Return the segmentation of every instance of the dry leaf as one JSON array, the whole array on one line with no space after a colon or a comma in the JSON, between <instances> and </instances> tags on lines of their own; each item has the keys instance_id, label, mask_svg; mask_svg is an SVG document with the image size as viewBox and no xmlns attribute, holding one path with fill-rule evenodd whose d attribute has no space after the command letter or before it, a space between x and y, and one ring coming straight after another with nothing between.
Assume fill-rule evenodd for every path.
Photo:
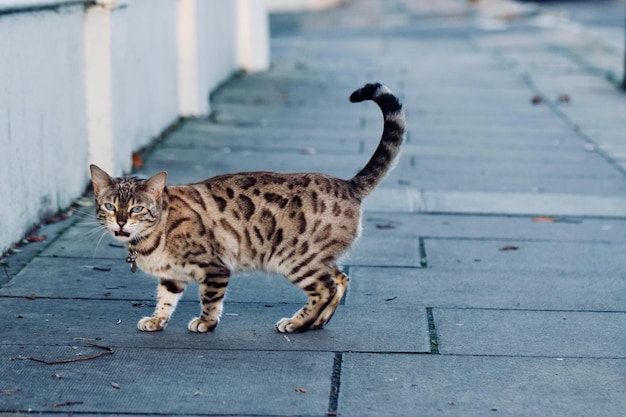
<instances>
[{"instance_id":1,"label":"dry leaf","mask_svg":"<svg viewBox=\"0 0 626 417\"><path fill-rule=\"evenodd\" d=\"M550 216L537 216L532 218L532 221L535 222L553 223L555 222L555 218Z\"/></svg>"},{"instance_id":2,"label":"dry leaf","mask_svg":"<svg viewBox=\"0 0 626 417\"><path fill-rule=\"evenodd\" d=\"M60 212L58 213L49 215L44 218L44 224L48 225L50 224L54 224L67 219L69 216L65 213Z\"/></svg>"},{"instance_id":3,"label":"dry leaf","mask_svg":"<svg viewBox=\"0 0 626 417\"><path fill-rule=\"evenodd\" d=\"M300 393L307 393L307 389L305 388L300 388L300 387L295 389L295 392Z\"/></svg>"},{"instance_id":4,"label":"dry leaf","mask_svg":"<svg viewBox=\"0 0 626 417\"><path fill-rule=\"evenodd\" d=\"M144 160L142 156L138 153L134 152L133 154L132 152L132 165L134 169L140 169L142 168L144 164Z\"/></svg>"},{"instance_id":5,"label":"dry leaf","mask_svg":"<svg viewBox=\"0 0 626 417\"><path fill-rule=\"evenodd\" d=\"M47 239L47 235L29 235L26 239L30 242L41 242Z\"/></svg>"},{"instance_id":6,"label":"dry leaf","mask_svg":"<svg viewBox=\"0 0 626 417\"><path fill-rule=\"evenodd\" d=\"M17 388L13 389L10 389L0 390L1 393L7 395L11 395L13 394L21 391L21 389Z\"/></svg>"},{"instance_id":7,"label":"dry leaf","mask_svg":"<svg viewBox=\"0 0 626 417\"><path fill-rule=\"evenodd\" d=\"M543 98L540 95L536 95L532 97L531 102L534 106L535 105L539 104L543 102Z\"/></svg>"},{"instance_id":8,"label":"dry leaf","mask_svg":"<svg viewBox=\"0 0 626 417\"><path fill-rule=\"evenodd\" d=\"M519 247L512 245L506 245L508 246L504 246L500 248L499 247L499 251L514 251L519 249Z\"/></svg>"},{"instance_id":9,"label":"dry leaf","mask_svg":"<svg viewBox=\"0 0 626 417\"><path fill-rule=\"evenodd\" d=\"M112 381L111 386L116 389L120 389L120 385L117 383L113 382Z\"/></svg>"}]
</instances>

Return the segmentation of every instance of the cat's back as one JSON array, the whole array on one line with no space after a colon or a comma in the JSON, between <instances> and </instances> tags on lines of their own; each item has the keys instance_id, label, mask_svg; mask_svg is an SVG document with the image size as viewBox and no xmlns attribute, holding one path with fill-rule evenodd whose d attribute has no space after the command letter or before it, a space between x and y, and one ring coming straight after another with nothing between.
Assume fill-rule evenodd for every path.
<instances>
[{"instance_id":1,"label":"cat's back","mask_svg":"<svg viewBox=\"0 0 626 417\"><path fill-rule=\"evenodd\" d=\"M352 191L348 181L317 173L242 172L242 173L220 175L189 186L191 195L198 194L204 198L206 203L221 213L230 213L237 219L249 220L260 211L266 210L278 214L287 209L316 214L337 213L342 205L346 210L351 206L357 208L360 204L360 200Z\"/></svg>"},{"instance_id":2,"label":"cat's back","mask_svg":"<svg viewBox=\"0 0 626 417\"><path fill-rule=\"evenodd\" d=\"M360 200L352 191L347 181L322 174L312 173L285 174L268 172L245 172L218 176L200 182L183 186L168 187L168 196L175 212L170 215L169 223L175 226L177 219L194 217L204 237L221 243L221 251L228 252L229 264L239 263L243 269L266 266L292 253L295 248L305 248L311 251L328 250L329 244L336 247L335 252L343 252L359 234L360 220Z\"/></svg>"}]
</instances>

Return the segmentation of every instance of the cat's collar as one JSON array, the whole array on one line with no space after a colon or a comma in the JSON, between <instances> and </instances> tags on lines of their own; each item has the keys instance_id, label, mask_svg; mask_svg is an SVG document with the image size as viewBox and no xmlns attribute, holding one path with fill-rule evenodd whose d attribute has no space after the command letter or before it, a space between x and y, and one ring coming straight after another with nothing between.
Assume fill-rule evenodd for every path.
<instances>
[{"instance_id":1,"label":"cat's collar","mask_svg":"<svg viewBox=\"0 0 626 417\"><path fill-rule=\"evenodd\" d=\"M131 272L135 273L137 268L136 261L137 255L137 251L132 247L136 247L141 241L142 239L143 238L139 237L129 241L128 254L127 258L124 260L128 263L130 263L130 266Z\"/></svg>"}]
</instances>

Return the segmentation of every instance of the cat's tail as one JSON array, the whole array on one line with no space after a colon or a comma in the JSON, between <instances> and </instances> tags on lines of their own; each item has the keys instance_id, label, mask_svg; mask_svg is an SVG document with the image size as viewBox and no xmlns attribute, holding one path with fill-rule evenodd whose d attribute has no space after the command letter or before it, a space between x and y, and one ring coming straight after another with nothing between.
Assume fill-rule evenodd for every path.
<instances>
[{"instance_id":1,"label":"cat's tail","mask_svg":"<svg viewBox=\"0 0 626 417\"><path fill-rule=\"evenodd\" d=\"M382 136L379 144L366 166L349 181L354 192L361 198L367 196L393 167L403 142L406 130L406 121L402 106L398 99L390 89L380 83L368 84L357 90L350 97L350 101L355 103L367 100L372 100L379 106L383 114L384 124Z\"/></svg>"}]
</instances>

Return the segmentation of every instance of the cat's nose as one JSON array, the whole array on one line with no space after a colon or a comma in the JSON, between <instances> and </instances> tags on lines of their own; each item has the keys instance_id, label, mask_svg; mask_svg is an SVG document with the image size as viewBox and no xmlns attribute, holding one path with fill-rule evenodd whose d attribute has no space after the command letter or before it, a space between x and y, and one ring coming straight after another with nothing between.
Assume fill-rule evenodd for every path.
<instances>
[{"instance_id":1,"label":"cat's nose","mask_svg":"<svg viewBox=\"0 0 626 417\"><path fill-rule=\"evenodd\" d=\"M119 220L121 221L117 221L117 224L121 227L119 228L123 228L126 223L125 221Z\"/></svg>"}]
</instances>

